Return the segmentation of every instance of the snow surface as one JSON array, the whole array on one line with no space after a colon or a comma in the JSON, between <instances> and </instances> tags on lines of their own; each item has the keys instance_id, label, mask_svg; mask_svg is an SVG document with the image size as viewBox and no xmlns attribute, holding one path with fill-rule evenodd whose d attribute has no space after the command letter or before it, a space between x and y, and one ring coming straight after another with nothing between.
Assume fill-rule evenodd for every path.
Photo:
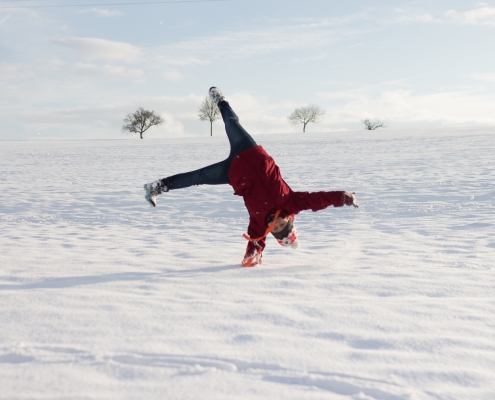
<instances>
[{"instance_id":1,"label":"snow surface","mask_svg":"<svg viewBox=\"0 0 495 400\"><path fill-rule=\"evenodd\" d=\"M0 399L150 399L495 399L495 128L474 130L399 132L390 130L328 134L261 135L254 137L275 159L293 190L349 190L357 193L361 208L330 208L316 213L304 212L296 218L302 246L296 251L282 248L270 236L261 267L243 269L239 266L246 244L242 237L248 221L242 198L233 195L230 186L203 186L170 192L159 197L156 210L148 207L143 197L142 184L176 173L198 168L227 157L228 145L225 137L147 140L0 142Z\"/></svg>"}]
</instances>

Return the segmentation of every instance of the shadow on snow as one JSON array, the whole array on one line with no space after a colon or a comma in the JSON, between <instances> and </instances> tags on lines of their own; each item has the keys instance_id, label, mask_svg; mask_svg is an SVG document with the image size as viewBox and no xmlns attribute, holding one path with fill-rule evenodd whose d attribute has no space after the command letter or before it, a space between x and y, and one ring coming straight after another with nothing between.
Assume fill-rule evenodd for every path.
<instances>
[{"instance_id":1,"label":"shadow on snow","mask_svg":"<svg viewBox=\"0 0 495 400\"><path fill-rule=\"evenodd\" d=\"M112 282L133 281L145 280L149 278L160 278L170 276L185 276L204 273L214 273L226 270L235 269L241 269L236 265L226 265L222 266L199 268L187 270L172 270L164 273L158 272L154 273L126 272L112 274L83 276L69 277L49 278L36 282L24 284L17 284L0 285L0 291L11 290L46 289L58 289Z\"/></svg>"}]
</instances>

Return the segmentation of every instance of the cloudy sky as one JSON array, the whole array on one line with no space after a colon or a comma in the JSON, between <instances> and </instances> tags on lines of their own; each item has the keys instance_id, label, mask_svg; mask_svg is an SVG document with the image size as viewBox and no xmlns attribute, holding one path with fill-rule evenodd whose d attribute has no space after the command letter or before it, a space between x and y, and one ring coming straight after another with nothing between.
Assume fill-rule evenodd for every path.
<instances>
[{"instance_id":1,"label":"cloudy sky","mask_svg":"<svg viewBox=\"0 0 495 400\"><path fill-rule=\"evenodd\" d=\"M301 127L288 125L287 117L294 108L303 105L318 104L328 112L321 124L309 126L306 133L362 129L362 118L378 118L386 121L390 129L495 125L495 3L448 0L423 1L307 0L250 0L178 2L134 5L107 5L121 0L0 0L0 140L51 138L125 138L120 129L125 114L141 106L161 114L167 123L149 132L148 137L209 135L208 123L198 121L197 109L212 84L220 87L239 115L244 126L253 134L301 131ZM220 123L216 123L214 134L222 134ZM134 3L154 0L126 0ZM85 7L66 6L92 4Z\"/></svg>"}]
</instances>

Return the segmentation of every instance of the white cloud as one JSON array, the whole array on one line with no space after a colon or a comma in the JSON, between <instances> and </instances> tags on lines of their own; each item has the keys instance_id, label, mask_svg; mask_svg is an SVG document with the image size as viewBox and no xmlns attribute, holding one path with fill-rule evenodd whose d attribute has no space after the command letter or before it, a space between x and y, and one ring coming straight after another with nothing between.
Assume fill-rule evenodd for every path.
<instances>
[{"instance_id":1,"label":"white cloud","mask_svg":"<svg viewBox=\"0 0 495 400\"><path fill-rule=\"evenodd\" d=\"M491 82L495 82L495 73L474 73L469 76L472 78L478 80L486 81Z\"/></svg>"},{"instance_id":2,"label":"white cloud","mask_svg":"<svg viewBox=\"0 0 495 400\"><path fill-rule=\"evenodd\" d=\"M15 82L35 77L40 74L58 71L64 64L60 59L49 59L47 60L36 60L32 64L22 63L11 64L7 63L0 63L0 82L7 82L11 84Z\"/></svg>"},{"instance_id":3,"label":"white cloud","mask_svg":"<svg viewBox=\"0 0 495 400\"><path fill-rule=\"evenodd\" d=\"M81 58L89 60L100 59L112 61L118 60L131 61L137 58L141 53L140 49L127 43L95 38L67 38L54 40L54 42L71 49L77 53Z\"/></svg>"},{"instance_id":4,"label":"white cloud","mask_svg":"<svg viewBox=\"0 0 495 400\"><path fill-rule=\"evenodd\" d=\"M93 64L85 63L75 63L73 66L74 72L79 76L83 76L99 78L134 79L138 79L142 77L144 71L137 69L130 69L120 66L115 66L109 65L101 66Z\"/></svg>"},{"instance_id":5,"label":"white cloud","mask_svg":"<svg viewBox=\"0 0 495 400\"><path fill-rule=\"evenodd\" d=\"M21 64L10 64L2 63L0 66L0 81L7 81L11 82L19 79L23 79L28 78L34 76L34 72L33 69L27 68Z\"/></svg>"},{"instance_id":6,"label":"white cloud","mask_svg":"<svg viewBox=\"0 0 495 400\"><path fill-rule=\"evenodd\" d=\"M173 66L192 66L205 65L210 63L210 61L206 60L202 60L196 57L189 56L183 57L171 57L165 56L160 58L162 62L162 63Z\"/></svg>"},{"instance_id":7,"label":"white cloud","mask_svg":"<svg viewBox=\"0 0 495 400\"><path fill-rule=\"evenodd\" d=\"M175 82L180 80L183 76L178 71L174 70L169 70L171 71L166 71L162 73L162 76L167 80Z\"/></svg>"},{"instance_id":8,"label":"white cloud","mask_svg":"<svg viewBox=\"0 0 495 400\"><path fill-rule=\"evenodd\" d=\"M394 22L409 22L432 23L451 23L465 25L495 26L495 8L485 3L480 3L478 8L462 12L451 10L444 12L442 17L436 17L427 12L414 10L402 9L395 9L395 15L393 19Z\"/></svg>"},{"instance_id":9,"label":"white cloud","mask_svg":"<svg viewBox=\"0 0 495 400\"><path fill-rule=\"evenodd\" d=\"M173 134L175 136L181 136L185 134L185 128L183 124L178 120L177 120L175 116L170 113L166 112L164 112L159 115L164 119L164 123L160 127L161 130L165 130L165 132Z\"/></svg>"},{"instance_id":10,"label":"white cloud","mask_svg":"<svg viewBox=\"0 0 495 400\"><path fill-rule=\"evenodd\" d=\"M1 19L0 20L0 26L9 18L11 14L10 13L8 14L4 17Z\"/></svg>"},{"instance_id":11,"label":"white cloud","mask_svg":"<svg viewBox=\"0 0 495 400\"><path fill-rule=\"evenodd\" d=\"M394 19L395 22L419 22L424 23L441 22L441 20L434 18L434 16L429 13L419 11L415 11L400 9L395 9L396 15Z\"/></svg>"},{"instance_id":12,"label":"white cloud","mask_svg":"<svg viewBox=\"0 0 495 400\"><path fill-rule=\"evenodd\" d=\"M111 106L89 107L61 108L49 108L42 110L33 110L23 111L17 114L23 121L26 126L43 130L48 129L53 129L58 127L76 129L79 127L83 129L101 129L104 124L109 125L113 125L113 129L119 130L121 125L122 113L117 105L109 105Z\"/></svg>"},{"instance_id":13,"label":"white cloud","mask_svg":"<svg viewBox=\"0 0 495 400\"><path fill-rule=\"evenodd\" d=\"M225 32L212 36L204 36L162 47L159 52L167 55L158 57L160 61L171 64L176 60L188 61L187 64L199 64L222 58L227 54L229 58L246 58L258 55L288 50L307 49L319 49L334 41L334 35L331 29L331 23L325 19L312 23L299 23L279 25L275 24L261 29Z\"/></svg>"},{"instance_id":14,"label":"white cloud","mask_svg":"<svg viewBox=\"0 0 495 400\"><path fill-rule=\"evenodd\" d=\"M450 10L445 13L445 15L449 21L461 24L478 25L484 25L495 26L495 7L491 7L483 2L481 8L479 8L464 12L458 12L454 10Z\"/></svg>"},{"instance_id":15,"label":"white cloud","mask_svg":"<svg viewBox=\"0 0 495 400\"><path fill-rule=\"evenodd\" d=\"M86 9L80 10L76 13L83 14L89 13L94 14L100 17L109 17L124 16L125 14L121 11L117 10L113 10L98 8L89 8L91 9Z\"/></svg>"},{"instance_id":16,"label":"white cloud","mask_svg":"<svg viewBox=\"0 0 495 400\"><path fill-rule=\"evenodd\" d=\"M411 126L425 124L442 124L446 125L465 124L495 124L495 116L492 111L495 107L495 96L483 94L472 91L459 91L417 95L407 90L391 90L381 92L377 98L363 91L352 91L351 95L354 99L341 106L331 108L327 114L327 125L343 125L359 121L365 118L377 118L388 121L392 125ZM343 91L342 98L349 98L349 93ZM336 93L331 93L332 99L336 99Z\"/></svg>"}]
</instances>

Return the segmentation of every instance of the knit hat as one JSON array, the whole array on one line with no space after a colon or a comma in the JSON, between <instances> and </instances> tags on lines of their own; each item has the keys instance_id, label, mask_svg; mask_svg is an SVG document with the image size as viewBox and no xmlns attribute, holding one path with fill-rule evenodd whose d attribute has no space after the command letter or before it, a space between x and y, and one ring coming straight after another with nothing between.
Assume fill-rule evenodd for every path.
<instances>
[{"instance_id":1,"label":"knit hat","mask_svg":"<svg viewBox=\"0 0 495 400\"><path fill-rule=\"evenodd\" d=\"M278 243L283 246L289 246L294 249L297 249L299 246L298 233L295 227L293 227L293 228L289 235L286 237L282 239L277 239Z\"/></svg>"},{"instance_id":2,"label":"knit hat","mask_svg":"<svg viewBox=\"0 0 495 400\"><path fill-rule=\"evenodd\" d=\"M290 215L286 227L282 231L275 233L271 232L273 236L277 239L278 243L283 246L289 246L294 249L299 248L298 234L297 230L294 225L293 221L295 216Z\"/></svg>"}]
</instances>

